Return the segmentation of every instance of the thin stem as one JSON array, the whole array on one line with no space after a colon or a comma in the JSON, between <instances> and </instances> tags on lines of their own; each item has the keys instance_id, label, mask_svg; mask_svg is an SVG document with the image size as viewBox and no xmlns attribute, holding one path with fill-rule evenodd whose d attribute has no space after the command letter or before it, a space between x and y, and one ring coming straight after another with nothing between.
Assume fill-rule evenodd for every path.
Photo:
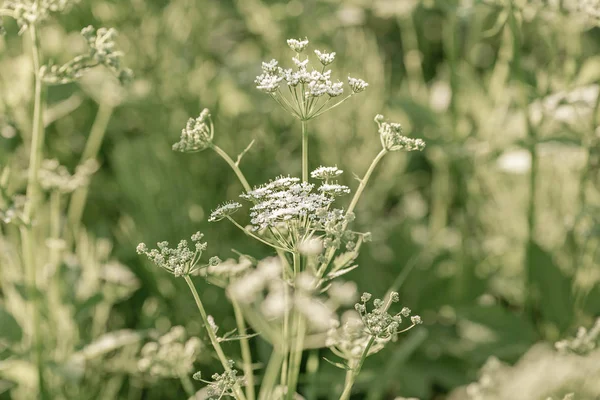
<instances>
[{"instance_id":1,"label":"thin stem","mask_svg":"<svg viewBox=\"0 0 600 400\"><path fill-rule=\"evenodd\" d=\"M45 132L43 122L43 84L39 73L41 65L39 39L36 27L33 23L29 28L32 44L32 59L35 83L33 120L27 186L26 193L28 201L25 206L23 218L26 224L20 228L22 244L22 249L28 290L30 291L31 300L33 346L35 350L35 361L37 368L39 387L39 399L47 399L46 385L44 376L43 345L40 335L41 328L40 321L39 298L37 288L37 271L32 219L39 202L39 189L38 174L43 153L44 139Z\"/></svg>"},{"instance_id":2,"label":"thin stem","mask_svg":"<svg viewBox=\"0 0 600 400\"><path fill-rule=\"evenodd\" d=\"M323 114L324 113L333 109L345 102L348 99L353 96L353 93L352 93L337 103L330 107L311 116L311 119L315 118Z\"/></svg>"},{"instance_id":3,"label":"thin stem","mask_svg":"<svg viewBox=\"0 0 600 400\"><path fill-rule=\"evenodd\" d=\"M195 390L192 382L188 376L184 374L180 375L180 381L188 397L188 398L192 399L196 398L196 390Z\"/></svg>"},{"instance_id":4,"label":"thin stem","mask_svg":"<svg viewBox=\"0 0 600 400\"><path fill-rule=\"evenodd\" d=\"M229 216L225 217L231 221L234 225L240 229L247 235L267 245L276 249L291 252L291 250L278 246L267 241L254 234L243 227L232 218Z\"/></svg>"},{"instance_id":5,"label":"thin stem","mask_svg":"<svg viewBox=\"0 0 600 400\"><path fill-rule=\"evenodd\" d=\"M307 121L303 120L301 121L302 129L302 178L303 182L307 182L308 180L308 140L307 125Z\"/></svg>"},{"instance_id":6,"label":"thin stem","mask_svg":"<svg viewBox=\"0 0 600 400\"><path fill-rule=\"evenodd\" d=\"M228 154L216 145L212 144L212 149L222 158L228 163L238 178L246 192L251 191L251 188L249 184L244 175L239 167Z\"/></svg>"},{"instance_id":7,"label":"thin stem","mask_svg":"<svg viewBox=\"0 0 600 400\"><path fill-rule=\"evenodd\" d=\"M346 376L346 382L344 390L339 400L349 400L352 388L356 379L359 374L363 364L367 356L369 351L375 340L375 336L371 336L357 364Z\"/></svg>"},{"instance_id":8,"label":"thin stem","mask_svg":"<svg viewBox=\"0 0 600 400\"><path fill-rule=\"evenodd\" d=\"M294 400L300 371L304 342L304 339L306 331L306 323L304 317L298 313L296 313L296 319L295 328L296 336L293 350L291 351L290 358L287 389L287 400Z\"/></svg>"},{"instance_id":9,"label":"thin stem","mask_svg":"<svg viewBox=\"0 0 600 400\"><path fill-rule=\"evenodd\" d=\"M224 353L216 335L211 326L208 320L208 316L200 299L197 291L191 279L187 274L184 278L191 291L199 311L201 315L202 321L208 333L209 338L225 371L230 373L231 369L228 360ZM237 400L246 400L245 396L241 390L239 384L236 383L234 387L234 393Z\"/></svg>"},{"instance_id":10,"label":"thin stem","mask_svg":"<svg viewBox=\"0 0 600 400\"><path fill-rule=\"evenodd\" d=\"M374 170L381 160L387 153L387 149L382 149L374 159L366 172L364 176L360 181L359 187L357 189L353 197L346 213L348 215L353 212ZM323 274L333 258L335 254L335 249L329 249L326 259L320 266L318 272L319 278ZM349 222L344 222L341 230L345 230Z\"/></svg>"},{"instance_id":11,"label":"thin stem","mask_svg":"<svg viewBox=\"0 0 600 400\"><path fill-rule=\"evenodd\" d=\"M359 186L356 191L348 208L347 213L348 214L352 213L358 202L374 170L383 157L386 155L387 151L386 149L382 149L375 158L372 162L370 166L364 176L361 180Z\"/></svg>"},{"instance_id":12,"label":"thin stem","mask_svg":"<svg viewBox=\"0 0 600 400\"><path fill-rule=\"evenodd\" d=\"M243 363L243 368L246 381L246 395L249 400L255 400L255 384L252 366L252 361L251 352L248 339L246 335L246 324L240 307L237 301L233 298L231 298L232 305L233 305L236 322L240 338L240 344Z\"/></svg>"},{"instance_id":13,"label":"thin stem","mask_svg":"<svg viewBox=\"0 0 600 400\"><path fill-rule=\"evenodd\" d=\"M41 66L40 61L39 39L35 25L29 27L32 43L32 54L35 82L34 105L32 136L32 141L30 151L30 161L28 171L28 176L27 195L28 201L25 206L24 212L26 221L31 223L31 218L39 200L39 190L38 173L43 153L44 140L45 132L43 124L43 84L39 72Z\"/></svg>"},{"instance_id":14,"label":"thin stem","mask_svg":"<svg viewBox=\"0 0 600 400\"><path fill-rule=\"evenodd\" d=\"M80 165L89 160L97 158L103 140L111 117L114 109L113 107L104 103L101 103L90 131L90 133L80 161ZM70 227L69 238L69 242L77 236L89 190L88 186L77 189L73 194L69 205L68 216L68 226Z\"/></svg>"},{"instance_id":15,"label":"thin stem","mask_svg":"<svg viewBox=\"0 0 600 400\"><path fill-rule=\"evenodd\" d=\"M50 238L57 242L60 238L61 223L60 219L61 203L61 194L57 189L51 193L50 200ZM50 252L50 264L52 268L53 272L55 272L60 260L60 251L57 243L53 243Z\"/></svg>"},{"instance_id":16,"label":"thin stem","mask_svg":"<svg viewBox=\"0 0 600 400\"><path fill-rule=\"evenodd\" d=\"M281 364L284 358L281 352L274 349L271 355L264 374L259 394L259 400L267 400L271 399L271 396L278 377Z\"/></svg>"}]
</instances>

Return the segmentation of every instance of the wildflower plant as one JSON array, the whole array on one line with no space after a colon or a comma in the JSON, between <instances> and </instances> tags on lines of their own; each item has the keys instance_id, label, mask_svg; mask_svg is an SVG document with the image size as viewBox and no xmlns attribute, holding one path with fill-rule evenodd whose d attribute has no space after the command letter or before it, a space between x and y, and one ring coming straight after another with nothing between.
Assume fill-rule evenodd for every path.
<instances>
[{"instance_id":1,"label":"wildflower plant","mask_svg":"<svg viewBox=\"0 0 600 400\"><path fill-rule=\"evenodd\" d=\"M91 177L98 168L97 156L110 115L98 117L87 140L85 153L72 175L57 159L46 159L46 125L59 118L46 111L53 107L49 87L75 81L95 66L107 68L123 81L131 77L131 71L122 65L123 54L115 42L116 31L112 29L87 27L81 31L90 48L88 52L61 66L55 66L45 59L41 43L41 26L55 14L68 11L75 0L7 0L0 3L0 18L13 18L20 28L19 34L29 34L27 49L33 73L32 115L23 137L23 148L29 152L26 171L21 171L21 165L15 161L3 163L0 175L0 216L3 224L13 224L17 227L2 227L0 242L3 246L2 265L3 296L2 305L25 314L22 332L23 343L17 356L35 372L35 386L27 382L19 387L25 398L51 399L64 397L67 378L51 372L58 368L69 368L81 377L85 372L85 362L117 350L123 346L141 341L143 335L129 332L123 335L106 332L106 321L102 315L94 316L93 328L86 326L84 334L78 325L79 320L88 321L88 312L73 304L89 301L105 310L107 319L112 305L137 289L137 279L122 265L108 260L111 246L105 239L96 239L79 226ZM66 269L80 278L71 286L63 281ZM88 337L99 342L81 343L80 337ZM105 352L97 350L109 342L113 347ZM17 295L10 295L17 292L12 285L21 285ZM8 274L16 278L6 281ZM73 213L76 204L81 209Z\"/></svg>"},{"instance_id":2,"label":"wildflower plant","mask_svg":"<svg viewBox=\"0 0 600 400\"><path fill-rule=\"evenodd\" d=\"M195 251L184 240L175 248L169 248L167 242L159 243L157 249L149 250L143 243L138 246L138 253L145 255L158 266L187 282L199 310L203 324L223 369L223 373L213 375L212 381L203 380L198 372L194 377L209 385L211 395L216 398L227 396L240 400L257 399L255 374L251 354L249 329L273 346L271 358L262 376L258 399L293 399L297 391L302 355L308 343L320 339L318 347L329 347L344 363L333 362L348 371L341 399L349 399L354 383L367 356L382 349L385 344L422 321L405 307L395 314L390 314L390 306L400 300L399 293L391 292L386 301L375 299L372 308L367 306L371 296L365 293L356 307L354 320L340 327L339 313L356 302L357 285L352 282L343 282L338 279L359 266L354 263L362 245L370 240L370 234L350 229L355 208L375 168L388 152L424 150L425 142L403 136L400 124L385 121L379 114L375 119L382 146L346 207L344 199L352 193L352 189L337 182L343 171L334 166L321 166L308 174L307 122L340 105L351 97L366 90L368 84L361 79L348 77L347 96L340 97L344 92L344 84L332 79L332 71L326 68L335 60L335 54L316 50L317 67L312 66L306 54L308 39L290 39L287 44L296 54L292 59L294 68L283 69L277 60L262 63L262 72L256 79L257 89L269 95L287 112L302 122L302 177L281 175L251 188L239 164L252 143L234 160L215 144L215 129L210 112L205 108L198 117L189 120L173 150L183 152L196 152L211 148L228 163L244 188L238 199L225 202L214 209L208 218L209 222L229 221L246 235L269 248L274 256L261 260L243 254L238 260L213 257L206 262L200 261L206 247L199 232L193 236ZM240 341L244 377L238 377L230 357L225 355L214 321L207 313L191 277L200 275L209 282L224 288L233 307L237 326L237 335L228 337Z\"/></svg>"}]
</instances>

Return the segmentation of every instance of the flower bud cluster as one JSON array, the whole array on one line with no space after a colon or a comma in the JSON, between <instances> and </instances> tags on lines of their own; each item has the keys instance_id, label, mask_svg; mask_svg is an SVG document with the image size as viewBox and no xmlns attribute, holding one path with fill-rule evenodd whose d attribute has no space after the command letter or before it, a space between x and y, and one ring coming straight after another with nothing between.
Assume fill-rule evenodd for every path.
<instances>
[{"instance_id":1,"label":"flower bud cluster","mask_svg":"<svg viewBox=\"0 0 600 400\"><path fill-rule=\"evenodd\" d=\"M194 248L193 250L189 248L187 240L181 240L176 248L169 248L169 243L165 241L157 243L158 249L153 249L149 250L147 246L143 243L139 244L136 249L137 253L146 255L150 260L160 267L177 277L192 274L202 267L199 263L202 253L207 247L207 243L201 241L203 237L203 233L197 232L191 238Z\"/></svg>"},{"instance_id":2,"label":"flower bud cluster","mask_svg":"<svg viewBox=\"0 0 600 400\"><path fill-rule=\"evenodd\" d=\"M421 319L418 315L410 316L411 310L405 307L398 313L394 315L389 314L387 311L390 305L399 301L399 296L397 292L392 292L386 305L382 299L374 299L372 311L368 311L367 304L370 300L372 296L368 293L364 293L361 297L361 302L355 305L355 309L360 315L366 330L372 336L384 339L388 339L395 335L414 326L422 323ZM404 318L410 318L411 324L409 328L401 329L401 325Z\"/></svg>"},{"instance_id":3,"label":"flower bud cluster","mask_svg":"<svg viewBox=\"0 0 600 400\"><path fill-rule=\"evenodd\" d=\"M208 219L209 222L214 222L219 221L232 215L243 206L237 202L225 202L212 211Z\"/></svg>"},{"instance_id":4,"label":"flower bud cluster","mask_svg":"<svg viewBox=\"0 0 600 400\"><path fill-rule=\"evenodd\" d=\"M359 315L353 311L348 311L342 317L342 323L332 327L327 331L326 346L335 354L341 358L350 362L359 360L364 352L371 336L365 328L364 324ZM368 355L374 354L380 351L384 347L388 340L380 338L376 338L369 350Z\"/></svg>"},{"instance_id":5,"label":"flower bud cluster","mask_svg":"<svg viewBox=\"0 0 600 400\"><path fill-rule=\"evenodd\" d=\"M58 12L64 12L74 3L79 1L77 0L5 0L3 6L7 9L13 11L13 15L20 27L20 33L23 33L30 25L34 25L47 19L51 13Z\"/></svg>"},{"instance_id":6,"label":"flower bud cluster","mask_svg":"<svg viewBox=\"0 0 600 400\"><path fill-rule=\"evenodd\" d=\"M225 371L221 374L216 373L211 376L212 381L207 381L201 378L201 372L196 372L193 376L194 379L208 384L208 388L207 392L208 398L222 398L225 396L235 397L235 387L237 384L244 385L244 378L237 375L238 371L233 368L234 364L233 360L228 360L229 366L229 370Z\"/></svg>"},{"instance_id":7,"label":"flower bud cluster","mask_svg":"<svg viewBox=\"0 0 600 400\"><path fill-rule=\"evenodd\" d=\"M117 33L115 29L111 28L100 28L96 30L93 26L89 26L81 30L82 35L86 40L89 47L89 53L78 56L62 66L52 65L42 67L40 73L45 82L51 84L62 84L71 82L81 77L84 72L94 67L101 65L105 66L115 74L122 83L126 83L133 78L132 70L122 67L121 62L123 55L121 51L116 50L116 45L115 40Z\"/></svg>"},{"instance_id":8,"label":"flower bud cluster","mask_svg":"<svg viewBox=\"0 0 600 400\"><path fill-rule=\"evenodd\" d=\"M202 347L201 341L194 336L186 341L186 334L185 329L181 326L175 326L169 332L162 336L156 341L145 344L141 351L141 358L138 363L138 367L141 372L149 374L154 377L168 378L179 377L187 375L193 370L193 366L199 354Z\"/></svg>"},{"instance_id":9,"label":"flower bud cluster","mask_svg":"<svg viewBox=\"0 0 600 400\"><path fill-rule=\"evenodd\" d=\"M171 146L173 150L181 152L196 152L201 151L211 146L214 134L214 128L210 112L206 107L197 118L190 118L187 123L185 128L181 131L180 141Z\"/></svg>"},{"instance_id":10,"label":"flower bud cluster","mask_svg":"<svg viewBox=\"0 0 600 400\"><path fill-rule=\"evenodd\" d=\"M422 151L425 147L425 142L421 139L413 139L402 135L403 132L402 127L399 123L393 123L385 122L383 115L377 115L374 120L378 125L378 130L383 148L389 151L397 151L401 150L412 151L417 150Z\"/></svg>"},{"instance_id":11,"label":"flower bud cluster","mask_svg":"<svg viewBox=\"0 0 600 400\"><path fill-rule=\"evenodd\" d=\"M75 174L71 175L65 166L60 165L57 159L50 160L44 160L41 165L39 172L39 181L43 189L50 191L58 191L62 193L71 193L77 189L88 185L92 174L98 170L98 163L94 160L89 160L77 166Z\"/></svg>"}]
</instances>

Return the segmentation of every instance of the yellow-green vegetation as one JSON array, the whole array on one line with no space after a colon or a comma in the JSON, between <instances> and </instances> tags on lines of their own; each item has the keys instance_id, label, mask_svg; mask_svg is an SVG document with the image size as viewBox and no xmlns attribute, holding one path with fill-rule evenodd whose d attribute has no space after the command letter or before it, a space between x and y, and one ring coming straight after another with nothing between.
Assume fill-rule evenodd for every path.
<instances>
[{"instance_id":1,"label":"yellow-green vegetation","mask_svg":"<svg viewBox=\"0 0 600 400\"><path fill-rule=\"evenodd\" d=\"M600 349L600 2L596 0L129 0L0 0L0 399L269 399L594 400L600 397Z\"/></svg>"}]
</instances>

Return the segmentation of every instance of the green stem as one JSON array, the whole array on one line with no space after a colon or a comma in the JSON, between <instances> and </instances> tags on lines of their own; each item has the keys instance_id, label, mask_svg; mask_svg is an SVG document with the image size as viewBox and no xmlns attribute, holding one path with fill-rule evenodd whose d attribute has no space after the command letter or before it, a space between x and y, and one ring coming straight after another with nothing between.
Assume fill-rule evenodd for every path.
<instances>
[{"instance_id":1,"label":"green stem","mask_svg":"<svg viewBox=\"0 0 600 400\"><path fill-rule=\"evenodd\" d=\"M224 353L216 335L211 326L208 320L208 316L200 299L197 291L191 279L187 274L184 278L191 291L199 311L201 315L202 321L208 333L209 338L225 371L230 373L231 369L228 360ZM235 398L239 400L246 400L245 396L241 390L239 384L235 383L234 390Z\"/></svg>"},{"instance_id":2,"label":"green stem","mask_svg":"<svg viewBox=\"0 0 600 400\"><path fill-rule=\"evenodd\" d=\"M239 331L241 352L242 356L244 373L246 381L246 395L249 400L255 400L255 386L254 375L252 367L252 361L251 352L248 339L246 335L246 324L240 307L237 301L232 298L231 301L233 306L238 332Z\"/></svg>"},{"instance_id":3,"label":"green stem","mask_svg":"<svg viewBox=\"0 0 600 400\"><path fill-rule=\"evenodd\" d=\"M371 164L364 176L361 180L359 186L356 191L348 208L347 213L348 214L352 213L358 202L373 172L380 161L386 155L387 151L386 149L382 149L374 159Z\"/></svg>"},{"instance_id":4,"label":"green stem","mask_svg":"<svg viewBox=\"0 0 600 400\"><path fill-rule=\"evenodd\" d=\"M226 218L231 221L234 225L240 229L247 235L269 246L279 250L291 252L291 250L278 246L267 241L254 234L243 227L232 218L228 215Z\"/></svg>"},{"instance_id":5,"label":"green stem","mask_svg":"<svg viewBox=\"0 0 600 400\"><path fill-rule=\"evenodd\" d=\"M290 354L290 358L287 388L287 400L294 400L300 371L304 343L304 339L306 331L306 323L304 317L297 313L296 314L296 321L294 325L296 334L296 337L294 343L294 347Z\"/></svg>"},{"instance_id":6,"label":"green stem","mask_svg":"<svg viewBox=\"0 0 600 400\"><path fill-rule=\"evenodd\" d=\"M279 374L280 367L284 359L282 353L274 349L271 355L264 374L259 394L259 400L270 400Z\"/></svg>"},{"instance_id":7,"label":"green stem","mask_svg":"<svg viewBox=\"0 0 600 400\"><path fill-rule=\"evenodd\" d=\"M97 158L102 143L111 117L114 109L113 107L104 103L100 104L80 161L80 165L89 160ZM89 190L89 187L82 187L74 192L70 201L68 213L68 225L70 229L68 241L71 242L72 239L77 236Z\"/></svg>"},{"instance_id":8,"label":"green stem","mask_svg":"<svg viewBox=\"0 0 600 400\"><path fill-rule=\"evenodd\" d=\"M302 129L302 181L307 183L308 179L308 138L307 125L307 121L303 120L301 121Z\"/></svg>"},{"instance_id":9,"label":"green stem","mask_svg":"<svg viewBox=\"0 0 600 400\"><path fill-rule=\"evenodd\" d=\"M196 390L195 390L192 382L188 376L184 374L180 375L180 379L182 386L184 389L189 399L194 399L196 396Z\"/></svg>"},{"instance_id":10,"label":"green stem","mask_svg":"<svg viewBox=\"0 0 600 400\"><path fill-rule=\"evenodd\" d=\"M22 243L22 249L28 290L30 291L31 300L33 346L35 350L35 361L37 368L39 395L40 400L48 398L44 376L43 363L43 345L40 335L40 307L37 286L36 256L32 221L34 212L37 208L39 202L40 192L38 174L43 153L44 139L45 133L43 123L43 84L39 72L41 66L40 61L40 52L39 39L36 26L32 24L29 28L32 44L32 59L35 83L33 120L27 186L26 193L28 201L25 206L23 218L26 224L20 228Z\"/></svg>"},{"instance_id":11,"label":"green stem","mask_svg":"<svg viewBox=\"0 0 600 400\"><path fill-rule=\"evenodd\" d=\"M212 148L222 159L228 163L238 178L246 192L251 191L251 187L239 167L227 153L215 144L212 144Z\"/></svg>"},{"instance_id":12,"label":"green stem","mask_svg":"<svg viewBox=\"0 0 600 400\"><path fill-rule=\"evenodd\" d=\"M374 159L366 172L364 176L360 181L359 187L357 189L353 197L346 213L348 215L353 212L369 180L376 167L388 151L384 147L377 155ZM335 254L335 249L329 249L327 254L326 259L320 266L318 270L318 277L321 277L325 272L332 259ZM342 229L343 230L347 229L348 222L344 222Z\"/></svg>"},{"instance_id":13,"label":"green stem","mask_svg":"<svg viewBox=\"0 0 600 400\"><path fill-rule=\"evenodd\" d=\"M347 373L346 377L346 381L344 390L339 400L348 400L350 397L352 388L367 356L369 351L375 340L375 336L371 336L362 354L360 359L357 364L352 370Z\"/></svg>"},{"instance_id":14,"label":"green stem","mask_svg":"<svg viewBox=\"0 0 600 400\"><path fill-rule=\"evenodd\" d=\"M60 238L61 223L60 219L61 203L61 194L57 189L51 193L50 200L50 236L53 241L52 246L50 250L50 264L55 273L60 260L60 251L58 247L58 243L56 243Z\"/></svg>"}]
</instances>

